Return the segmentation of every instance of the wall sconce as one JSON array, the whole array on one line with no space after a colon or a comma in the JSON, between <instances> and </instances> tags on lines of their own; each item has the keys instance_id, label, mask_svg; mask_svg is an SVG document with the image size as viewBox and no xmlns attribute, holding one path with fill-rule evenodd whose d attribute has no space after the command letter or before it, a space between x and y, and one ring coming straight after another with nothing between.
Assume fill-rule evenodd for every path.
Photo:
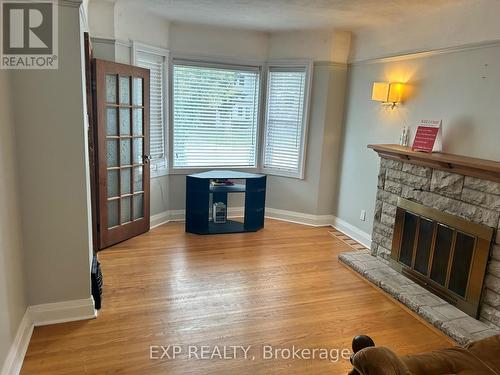
<instances>
[{"instance_id":1,"label":"wall sconce","mask_svg":"<svg viewBox=\"0 0 500 375\"><path fill-rule=\"evenodd\" d=\"M393 110L398 103L402 101L402 93L404 85L403 83L376 82L375 82L374 81L372 92L372 100L375 101L381 102L385 105L390 105Z\"/></svg>"}]
</instances>

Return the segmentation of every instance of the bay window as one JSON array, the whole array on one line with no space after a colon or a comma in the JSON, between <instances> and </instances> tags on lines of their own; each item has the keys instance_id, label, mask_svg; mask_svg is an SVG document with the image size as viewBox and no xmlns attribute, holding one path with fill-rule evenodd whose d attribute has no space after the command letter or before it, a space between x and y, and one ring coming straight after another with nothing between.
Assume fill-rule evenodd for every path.
<instances>
[{"instance_id":1,"label":"bay window","mask_svg":"<svg viewBox=\"0 0 500 375\"><path fill-rule=\"evenodd\" d=\"M259 109L260 67L234 66L215 64L195 63L188 61L173 61L172 76L172 168L178 169L226 167L235 168L255 168L257 164L257 154Z\"/></svg>"}]
</instances>

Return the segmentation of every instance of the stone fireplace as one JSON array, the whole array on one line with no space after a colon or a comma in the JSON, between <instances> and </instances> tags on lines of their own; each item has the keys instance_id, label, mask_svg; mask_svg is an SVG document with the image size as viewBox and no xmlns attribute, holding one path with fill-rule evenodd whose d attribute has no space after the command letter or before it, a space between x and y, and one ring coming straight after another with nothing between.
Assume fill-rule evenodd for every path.
<instances>
[{"instance_id":1,"label":"stone fireplace","mask_svg":"<svg viewBox=\"0 0 500 375\"><path fill-rule=\"evenodd\" d=\"M414 152L407 148L393 145L369 145L381 156L370 259L378 259L377 264L361 254L341 255L339 259L363 275L461 343L497 332L500 324L500 163L448 154L425 154ZM436 251L436 236L441 236L441 263L435 266L426 251ZM425 251L417 251L418 241L413 236L418 236L420 229L430 232L430 239L420 241L420 246L427 247ZM404 234L405 211L413 212L406 227L416 226ZM433 214L444 213L445 222L440 222ZM468 272L467 278L457 278L458 274ZM391 265L403 273L395 275ZM460 246L460 254L450 254ZM458 268L452 271L454 258ZM469 285L471 272L475 278ZM420 286L426 287L426 292L421 292ZM446 292L451 283L452 293ZM467 300L466 296L473 296L472 300ZM403 288L410 280L414 282ZM438 301L428 302L435 297ZM468 256L475 256L469 262ZM486 327L492 330L488 334ZM404 245L402 239L406 235Z\"/></svg>"}]
</instances>

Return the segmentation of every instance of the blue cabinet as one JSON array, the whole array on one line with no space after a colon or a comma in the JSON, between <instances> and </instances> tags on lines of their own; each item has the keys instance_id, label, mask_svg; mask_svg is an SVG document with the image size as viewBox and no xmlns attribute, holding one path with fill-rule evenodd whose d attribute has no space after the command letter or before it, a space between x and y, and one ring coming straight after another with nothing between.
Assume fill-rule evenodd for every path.
<instances>
[{"instance_id":1,"label":"blue cabinet","mask_svg":"<svg viewBox=\"0 0 500 375\"><path fill-rule=\"evenodd\" d=\"M263 228L264 224L266 185L266 175L232 171L214 170L210 171L186 176L186 221L185 228L186 232L201 234L234 233L256 231ZM210 219L210 202L221 202L225 203L227 208L228 195L232 193L245 194L244 215L244 222L229 220L222 224L213 223ZM244 180L245 184L238 184L227 186L212 186L210 181L219 179L238 180Z\"/></svg>"}]
</instances>

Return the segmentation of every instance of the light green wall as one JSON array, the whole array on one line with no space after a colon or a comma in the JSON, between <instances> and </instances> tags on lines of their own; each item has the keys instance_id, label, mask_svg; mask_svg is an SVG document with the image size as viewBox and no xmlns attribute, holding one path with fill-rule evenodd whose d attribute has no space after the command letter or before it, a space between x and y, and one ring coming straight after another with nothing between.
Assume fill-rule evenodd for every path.
<instances>
[{"instance_id":1,"label":"light green wall","mask_svg":"<svg viewBox=\"0 0 500 375\"><path fill-rule=\"evenodd\" d=\"M266 203L266 207L317 215L332 214L334 206L334 199L337 183L338 157L341 138L347 68L345 65L326 62L315 62L312 85L305 173L304 180L269 175ZM170 175L151 179L151 215L159 214L167 210L183 210L185 206L185 175ZM115 61L126 64L130 64L130 48L119 42L115 45L106 41L95 40L93 44L95 57L109 60L112 55ZM228 204L233 207L240 207L244 205L242 196L232 194Z\"/></svg>"},{"instance_id":2,"label":"light green wall","mask_svg":"<svg viewBox=\"0 0 500 375\"><path fill-rule=\"evenodd\" d=\"M21 231L21 222L18 191L18 177L16 172L15 129L11 97L10 72L0 69L0 208L0 323L0 370L16 334L18 327L27 307L27 302L24 284L24 273Z\"/></svg>"},{"instance_id":3,"label":"light green wall","mask_svg":"<svg viewBox=\"0 0 500 375\"><path fill-rule=\"evenodd\" d=\"M341 136L343 113L343 100L345 91L346 67L341 65L320 62L314 64L314 71L312 85L305 170L305 178L301 180L276 176L268 176L267 207L316 215L331 214L333 207L332 198L335 194L337 171L336 163Z\"/></svg>"},{"instance_id":4,"label":"light green wall","mask_svg":"<svg viewBox=\"0 0 500 375\"><path fill-rule=\"evenodd\" d=\"M500 85L500 46L467 50L399 61L383 63L359 64L350 67L346 100L346 111L340 173L340 182L335 215L371 235L379 159L375 152L366 148L368 143L398 143L403 120L414 129L421 119L443 119L444 151L475 157L496 160L500 160L500 97L498 93ZM378 81L398 81L407 82L407 98L399 108L393 111L371 100L371 91L372 83ZM362 209L367 210L367 218L365 222L358 220Z\"/></svg>"},{"instance_id":5,"label":"light green wall","mask_svg":"<svg viewBox=\"0 0 500 375\"><path fill-rule=\"evenodd\" d=\"M344 65L318 62L314 64L314 70L312 84L305 176L304 180L269 175L266 202L266 207L317 215L331 214L333 210L333 199L337 183L337 164L342 127L346 74L347 69ZM157 207L163 207L163 197L153 191L162 192L157 183L166 184L167 188L163 188L164 193L168 189L167 207L171 210L180 210L185 208L185 175L172 175L152 180L151 213L155 215ZM229 205L233 207L240 207L244 205L240 196L230 195Z\"/></svg>"},{"instance_id":6,"label":"light green wall","mask_svg":"<svg viewBox=\"0 0 500 375\"><path fill-rule=\"evenodd\" d=\"M59 6L59 68L55 70L26 70L14 71L12 83L13 106L16 126L16 155L19 177L19 192L21 207L28 303L31 305L90 298L90 257L91 253L88 166L87 131L84 121L84 100L82 76L82 49L78 7Z\"/></svg>"}]
</instances>

